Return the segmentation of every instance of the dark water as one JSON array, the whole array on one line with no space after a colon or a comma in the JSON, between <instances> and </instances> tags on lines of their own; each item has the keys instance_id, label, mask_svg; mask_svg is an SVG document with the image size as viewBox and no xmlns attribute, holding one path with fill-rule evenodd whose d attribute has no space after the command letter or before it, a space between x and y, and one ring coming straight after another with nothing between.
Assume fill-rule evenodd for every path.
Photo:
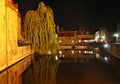
<instances>
[{"instance_id":1,"label":"dark water","mask_svg":"<svg viewBox=\"0 0 120 84\"><path fill-rule=\"evenodd\" d=\"M120 84L120 77L116 71L106 64L103 63L96 59L92 59L83 63L80 63L76 62L78 63L72 62L65 62L61 63L58 71L56 84Z\"/></svg>"},{"instance_id":2,"label":"dark water","mask_svg":"<svg viewBox=\"0 0 120 84\"><path fill-rule=\"evenodd\" d=\"M55 56L38 56L40 55L36 56L35 54L35 59L25 72L22 74L22 84L56 84L56 77L57 71L59 64L60 61L55 59Z\"/></svg>"},{"instance_id":3,"label":"dark water","mask_svg":"<svg viewBox=\"0 0 120 84\"><path fill-rule=\"evenodd\" d=\"M103 54L103 56L99 55L96 56L95 52L93 55L86 54L81 54L80 56L76 57L71 56L63 57L58 58L62 60L62 62L60 64L58 62L56 65L56 61L54 60L50 61L50 59L46 58L38 59L40 60L34 61L34 62L23 74L23 79L22 84L120 84L120 60L111 56L107 54ZM59 65L58 67L58 63Z\"/></svg>"}]
</instances>

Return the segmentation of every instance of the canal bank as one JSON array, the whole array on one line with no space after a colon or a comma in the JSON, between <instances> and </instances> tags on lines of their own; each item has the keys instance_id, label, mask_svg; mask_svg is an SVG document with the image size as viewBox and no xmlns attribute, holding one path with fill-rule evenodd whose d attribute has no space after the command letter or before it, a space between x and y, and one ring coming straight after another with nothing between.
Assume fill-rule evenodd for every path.
<instances>
[{"instance_id":1,"label":"canal bank","mask_svg":"<svg viewBox=\"0 0 120 84\"><path fill-rule=\"evenodd\" d=\"M0 73L0 84L22 84L22 74L31 64L33 59L33 55L30 55L25 58L19 61L13 65L10 66L1 72Z\"/></svg>"}]
</instances>

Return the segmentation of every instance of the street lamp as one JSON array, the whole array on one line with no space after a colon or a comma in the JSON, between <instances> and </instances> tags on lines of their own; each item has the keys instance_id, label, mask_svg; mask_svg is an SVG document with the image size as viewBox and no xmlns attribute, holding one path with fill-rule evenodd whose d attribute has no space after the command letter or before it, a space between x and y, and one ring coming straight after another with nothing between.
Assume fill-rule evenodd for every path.
<instances>
[{"instance_id":1,"label":"street lamp","mask_svg":"<svg viewBox=\"0 0 120 84\"><path fill-rule=\"evenodd\" d=\"M118 38L119 36L117 33L112 36L114 36Z\"/></svg>"},{"instance_id":2,"label":"street lamp","mask_svg":"<svg viewBox=\"0 0 120 84\"><path fill-rule=\"evenodd\" d=\"M103 42L105 40L105 36L102 36L101 38L101 42Z\"/></svg>"},{"instance_id":3,"label":"street lamp","mask_svg":"<svg viewBox=\"0 0 120 84\"><path fill-rule=\"evenodd\" d=\"M117 39L119 36L120 35L116 33L112 36L114 36L117 42Z\"/></svg>"},{"instance_id":4,"label":"street lamp","mask_svg":"<svg viewBox=\"0 0 120 84\"><path fill-rule=\"evenodd\" d=\"M108 44L104 44L104 47L107 48L108 48L109 45Z\"/></svg>"}]
</instances>

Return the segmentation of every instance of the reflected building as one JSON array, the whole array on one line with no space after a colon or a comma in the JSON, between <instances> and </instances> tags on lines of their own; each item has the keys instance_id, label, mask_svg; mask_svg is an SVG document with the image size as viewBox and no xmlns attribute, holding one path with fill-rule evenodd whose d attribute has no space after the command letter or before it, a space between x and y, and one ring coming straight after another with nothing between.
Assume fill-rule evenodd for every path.
<instances>
[{"instance_id":1,"label":"reflected building","mask_svg":"<svg viewBox=\"0 0 120 84\"><path fill-rule=\"evenodd\" d=\"M85 57L89 58L90 57L94 57L94 53L95 55L94 50L95 48L99 46L97 46L95 45L96 41L95 43L95 34L93 34L88 31L79 31L81 30L75 31L77 30L73 31L66 31L64 30L60 31L60 29L58 33L57 31L57 38L58 42L61 47L61 48L57 53L58 56L61 57L67 57L78 58Z\"/></svg>"}]
</instances>

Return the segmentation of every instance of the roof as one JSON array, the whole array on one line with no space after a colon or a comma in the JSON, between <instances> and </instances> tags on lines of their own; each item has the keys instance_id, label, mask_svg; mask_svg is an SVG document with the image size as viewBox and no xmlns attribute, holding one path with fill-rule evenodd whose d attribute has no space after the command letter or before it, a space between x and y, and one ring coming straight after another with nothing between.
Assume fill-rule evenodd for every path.
<instances>
[{"instance_id":1,"label":"roof","mask_svg":"<svg viewBox=\"0 0 120 84\"><path fill-rule=\"evenodd\" d=\"M60 32L58 33L58 37L62 37L69 36L74 36L74 33L76 32L72 31L63 31L65 32Z\"/></svg>"}]
</instances>

